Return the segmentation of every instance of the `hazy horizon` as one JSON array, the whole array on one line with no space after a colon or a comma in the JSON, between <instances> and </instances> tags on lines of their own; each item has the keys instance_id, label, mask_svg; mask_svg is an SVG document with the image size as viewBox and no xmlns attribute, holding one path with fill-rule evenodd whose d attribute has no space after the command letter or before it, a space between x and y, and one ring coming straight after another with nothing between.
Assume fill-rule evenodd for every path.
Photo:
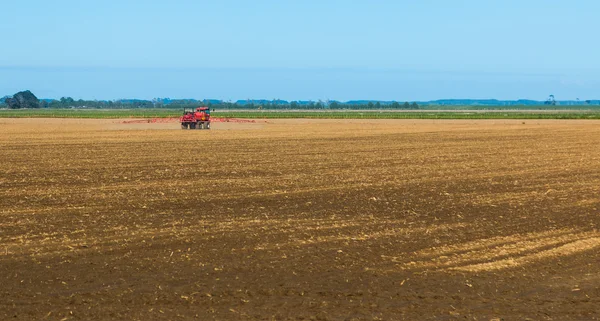
<instances>
[{"instance_id":1,"label":"hazy horizon","mask_svg":"<svg viewBox=\"0 0 600 321\"><path fill-rule=\"evenodd\" d=\"M75 99L97 100L170 98L218 99L228 101L251 99L314 100L373 100L426 101L442 99L483 99L516 100L521 99L544 100L552 93L557 100L598 99L598 96L586 96L588 87L600 87L600 82L591 76L568 77L563 75L466 72L430 72L391 70L343 69L240 69L196 68L192 69L166 68L109 68L53 67L49 68L21 67L0 68L0 72L9 76L0 78L1 95L11 95L19 91L29 89L38 97L58 99L69 96ZM436 94L429 93L429 88L436 88ZM546 88L559 89L550 92Z\"/></svg>"}]
</instances>

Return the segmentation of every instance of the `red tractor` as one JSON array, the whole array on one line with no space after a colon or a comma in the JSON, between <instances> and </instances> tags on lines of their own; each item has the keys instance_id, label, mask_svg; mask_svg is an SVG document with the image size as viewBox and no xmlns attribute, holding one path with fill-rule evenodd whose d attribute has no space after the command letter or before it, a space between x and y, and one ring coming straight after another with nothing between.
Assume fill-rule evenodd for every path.
<instances>
[{"instance_id":1,"label":"red tractor","mask_svg":"<svg viewBox=\"0 0 600 321\"><path fill-rule=\"evenodd\" d=\"M192 109L184 109L183 116L180 117L181 129L210 129L210 111L209 107L199 107L194 110Z\"/></svg>"}]
</instances>

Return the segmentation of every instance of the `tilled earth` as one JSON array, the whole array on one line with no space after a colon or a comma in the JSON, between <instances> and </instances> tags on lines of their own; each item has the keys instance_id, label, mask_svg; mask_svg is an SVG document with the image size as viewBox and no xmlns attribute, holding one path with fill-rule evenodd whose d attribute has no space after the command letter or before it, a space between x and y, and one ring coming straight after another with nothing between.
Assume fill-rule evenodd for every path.
<instances>
[{"instance_id":1,"label":"tilled earth","mask_svg":"<svg viewBox=\"0 0 600 321\"><path fill-rule=\"evenodd\" d=\"M599 320L600 312L600 121L376 121L292 120L250 124L214 124L212 131L181 131L176 124L125 125L113 120L0 119L0 320L186 320L254 320Z\"/></svg>"}]
</instances>

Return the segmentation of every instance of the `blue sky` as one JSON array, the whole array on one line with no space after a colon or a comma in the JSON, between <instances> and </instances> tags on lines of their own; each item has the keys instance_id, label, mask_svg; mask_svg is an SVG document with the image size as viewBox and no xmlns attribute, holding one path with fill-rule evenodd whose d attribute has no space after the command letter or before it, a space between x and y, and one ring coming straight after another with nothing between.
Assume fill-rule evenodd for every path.
<instances>
[{"instance_id":1,"label":"blue sky","mask_svg":"<svg viewBox=\"0 0 600 321\"><path fill-rule=\"evenodd\" d=\"M600 44L597 40L599 2L589 0L501 0L344 1L324 0L284 1L266 0L176 1L134 0L126 1L21 0L4 2L0 8L0 35L5 43L0 50L0 96L28 88L40 97L57 98L64 96L87 99L150 98L156 97L238 99L255 98L299 100L304 99L371 99L409 101L448 98L544 99L551 93L559 99L600 99Z\"/></svg>"}]
</instances>

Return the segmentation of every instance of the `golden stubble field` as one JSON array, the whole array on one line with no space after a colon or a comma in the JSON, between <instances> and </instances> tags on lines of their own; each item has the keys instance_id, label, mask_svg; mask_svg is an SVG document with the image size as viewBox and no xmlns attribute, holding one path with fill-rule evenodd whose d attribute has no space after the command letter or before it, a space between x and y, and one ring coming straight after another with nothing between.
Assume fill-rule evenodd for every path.
<instances>
[{"instance_id":1,"label":"golden stubble field","mask_svg":"<svg viewBox=\"0 0 600 321\"><path fill-rule=\"evenodd\" d=\"M335 320L526 320L597 320L600 316L600 121L384 121L284 120L249 124L215 123L212 131L181 131L176 124L125 124L111 120L0 119L0 320L176 320L180 319Z\"/></svg>"}]
</instances>

